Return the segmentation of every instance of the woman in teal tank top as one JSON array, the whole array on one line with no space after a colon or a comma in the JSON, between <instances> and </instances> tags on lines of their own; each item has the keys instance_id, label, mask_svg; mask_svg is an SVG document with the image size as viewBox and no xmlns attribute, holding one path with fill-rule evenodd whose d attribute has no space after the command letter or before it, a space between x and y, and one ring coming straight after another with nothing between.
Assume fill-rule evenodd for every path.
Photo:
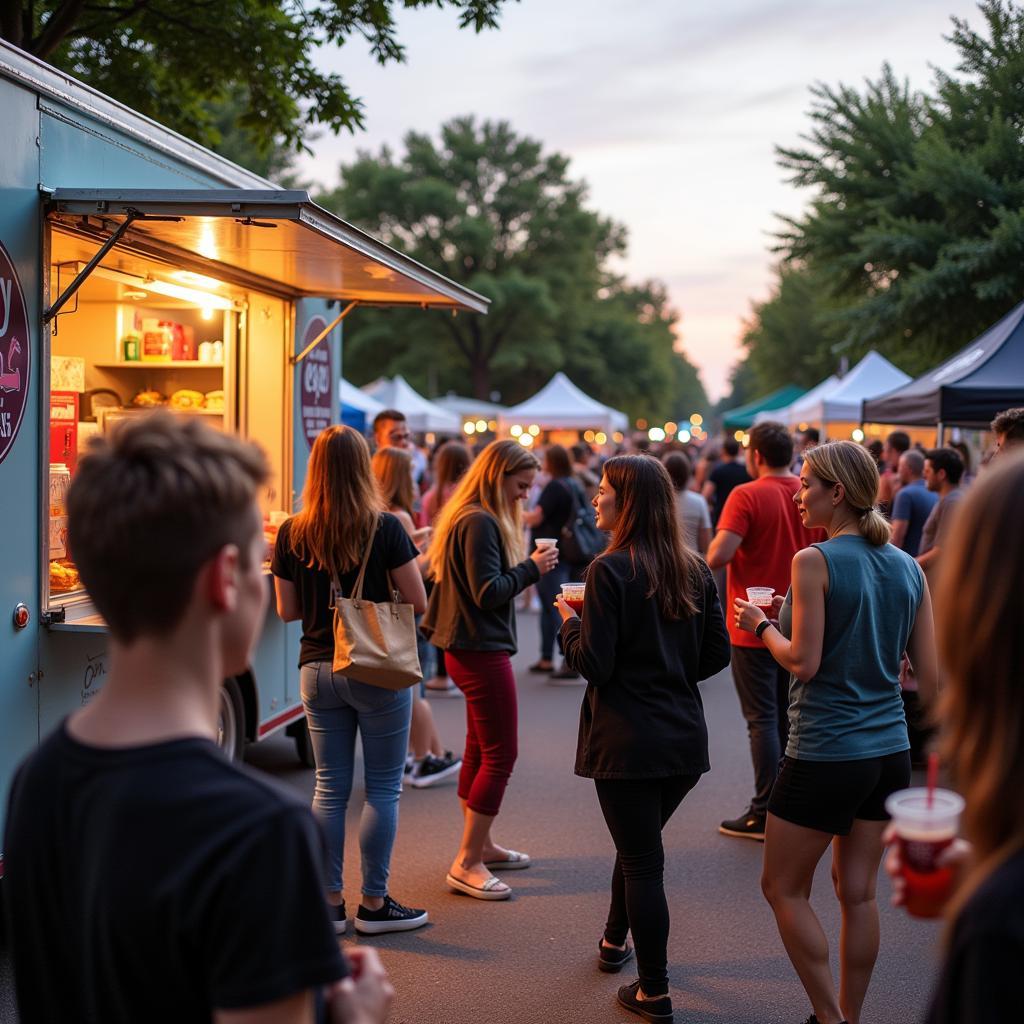
<instances>
[{"instance_id":1,"label":"woman in teal tank top","mask_svg":"<svg viewBox=\"0 0 1024 1024\"><path fill-rule=\"evenodd\" d=\"M889 542L890 526L874 507L879 473L867 450L852 442L838 440L806 451L795 501L805 527L825 527L829 539L799 552L793 560L792 587L775 624L756 606L737 599L733 613L739 626L757 633L780 666L791 672L788 745L768 806L762 888L774 912L783 942L813 1006L808 1024L857 1024L879 948L879 928L875 889L887 816L883 805L887 796L910 783L909 743L899 687L900 661L906 650L917 672L922 699L928 702L938 685L931 604L926 582L916 562ZM838 995L831 973L827 938L808 900L815 869L829 844L833 849L832 873L843 919Z\"/></svg>"}]
</instances>

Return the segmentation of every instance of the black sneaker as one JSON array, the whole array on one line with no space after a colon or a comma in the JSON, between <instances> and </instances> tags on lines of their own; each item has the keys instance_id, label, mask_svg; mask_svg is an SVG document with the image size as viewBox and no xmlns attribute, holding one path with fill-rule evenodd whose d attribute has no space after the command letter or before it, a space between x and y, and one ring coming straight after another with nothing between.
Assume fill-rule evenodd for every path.
<instances>
[{"instance_id":1,"label":"black sneaker","mask_svg":"<svg viewBox=\"0 0 1024 1024\"><path fill-rule=\"evenodd\" d=\"M600 971L608 973L616 973L633 957L633 949L627 942L622 950L606 946L603 940L599 942L599 960L598 964Z\"/></svg>"},{"instance_id":2,"label":"black sneaker","mask_svg":"<svg viewBox=\"0 0 1024 1024\"><path fill-rule=\"evenodd\" d=\"M412 771L407 777L409 784L416 788L423 788L431 786L455 774L460 770L462 761L450 751L446 751L444 755L439 757L428 754Z\"/></svg>"},{"instance_id":3,"label":"black sneaker","mask_svg":"<svg viewBox=\"0 0 1024 1024\"><path fill-rule=\"evenodd\" d=\"M766 814L749 811L735 819L722 821L719 828L720 833L731 836L752 839L764 842L765 834Z\"/></svg>"},{"instance_id":4,"label":"black sneaker","mask_svg":"<svg viewBox=\"0 0 1024 1024\"><path fill-rule=\"evenodd\" d=\"M638 980L630 984L619 988L617 994L618 1001L623 1007L655 1024L667 1024L673 1020L673 1012L670 995L652 997L638 998L638 992L642 983Z\"/></svg>"},{"instance_id":5,"label":"black sneaker","mask_svg":"<svg viewBox=\"0 0 1024 1024\"><path fill-rule=\"evenodd\" d=\"M407 779L414 772L417 762L412 754L408 754L403 769L403 776Z\"/></svg>"},{"instance_id":6,"label":"black sneaker","mask_svg":"<svg viewBox=\"0 0 1024 1024\"><path fill-rule=\"evenodd\" d=\"M329 916L333 924L334 930L336 934L340 935L345 933L347 928L347 914L345 902L343 901L338 905L328 904Z\"/></svg>"},{"instance_id":7,"label":"black sneaker","mask_svg":"<svg viewBox=\"0 0 1024 1024\"><path fill-rule=\"evenodd\" d=\"M427 924L428 914L426 910L406 907L396 902L389 896L385 896L383 906L378 910L369 910L360 903L354 921L356 931L363 934L378 934L390 932L413 930Z\"/></svg>"}]
</instances>

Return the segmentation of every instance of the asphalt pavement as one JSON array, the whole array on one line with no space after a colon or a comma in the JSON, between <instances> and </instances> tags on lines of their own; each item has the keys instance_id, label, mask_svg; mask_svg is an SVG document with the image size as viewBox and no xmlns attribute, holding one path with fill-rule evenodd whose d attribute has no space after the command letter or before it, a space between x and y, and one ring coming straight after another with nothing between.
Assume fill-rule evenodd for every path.
<instances>
[{"instance_id":1,"label":"asphalt pavement","mask_svg":"<svg viewBox=\"0 0 1024 1024\"><path fill-rule=\"evenodd\" d=\"M520 699L520 755L494 834L499 843L530 853L534 864L525 871L502 873L515 892L508 902L486 903L448 892L443 878L457 847L461 822L453 781L428 789L405 788L390 887L396 900L429 909L431 923L419 931L370 938L381 953L398 993L392 1018L395 1024L585 1024L639 1020L616 1006L615 989L636 977L628 967L619 975L603 975L596 968L596 949L604 921L613 848L602 821L592 783L572 774L582 686L556 685L526 670L537 654L537 615L519 613L521 652L515 659ZM759 890L763 844L719 835L716 824L743 811L753 783L746 734L728 669L702 685L711 742L712 770L686 799L665 830L666 886L672 918L669 969L676 1024L798 1024L810 1015L810 1007L780 942L771 913ZM879 881L882 947L863 1017L864 1024L906 1024L922 1019L934 975L939 926L914 920L888 905L888 882ZM292 741L281 735L250 749L248 761L311 796L314 774L298 766ZM431 696L429 700L446 745L459 750L465 730L462 697ZM839 919L826 857L818 871L812 899L837 954ZM357 904L360 878L357 837L361 787L354 790L347 847L346 897L352 911ZM9 993L0 996L0 1021L10 1021ZM0 989L8 981L0 958Z\"/></svg>"}]
</instances>

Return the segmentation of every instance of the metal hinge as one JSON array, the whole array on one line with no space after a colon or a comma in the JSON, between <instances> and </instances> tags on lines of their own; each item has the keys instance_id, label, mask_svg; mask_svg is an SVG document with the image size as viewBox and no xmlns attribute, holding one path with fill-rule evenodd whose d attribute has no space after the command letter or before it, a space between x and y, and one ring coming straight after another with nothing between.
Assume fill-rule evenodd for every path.
<instances>
[{"instance_id":1,"label":"metal hinge","mask_svg":"<svg viewBox=\"0 0 1024 1024\"><path fill-rule=\"evenodd\" d=\"M63 605L58 607L44 611L41 616L42 626L49 627L55 624L63 624L66 619L66 610Z\"/></svg>"}]
</instances>

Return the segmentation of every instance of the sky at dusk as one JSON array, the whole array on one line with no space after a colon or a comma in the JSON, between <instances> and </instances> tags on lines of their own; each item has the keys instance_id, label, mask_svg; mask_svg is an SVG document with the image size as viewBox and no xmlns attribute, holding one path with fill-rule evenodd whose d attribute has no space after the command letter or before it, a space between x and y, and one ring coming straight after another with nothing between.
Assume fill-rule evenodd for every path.
<instances>
[{"instance_id":1,"label":"sky at dusk","mask_svg":"<svg viewBox=\"0 0 1024 1024\"><path fill-rule=\"evenodd\" d=\"M621 269L633 280L657 278L665 282L680 321L681 346L698 367L712 400L723 394L751 303L769 295L776 214L797 214L808 197L786 183L774 157L774 145L793 145L808 128L809 88L814 82L856 84L877 76L885 60L915 88L930 88L933 64L951 71L955 52L946 40L955 15L983 27L975 3L964 0L607 0L524 0L503 9L500 30L479 35L458 28L454 10L405 12L399 18L399 36L406 49L406 65L376 66L361 40L320 52L319 65L338 72L366 104L366 130L354 136L323 134L297 166L301 175L327 187L336 183L338 164L387 143L398 151L407 130L434 132L443 121L462 114L509 121L516 130L571 158L570 176L588 182L592 208L628 226L629 250Z\"/></svg>"}]
</instances>

